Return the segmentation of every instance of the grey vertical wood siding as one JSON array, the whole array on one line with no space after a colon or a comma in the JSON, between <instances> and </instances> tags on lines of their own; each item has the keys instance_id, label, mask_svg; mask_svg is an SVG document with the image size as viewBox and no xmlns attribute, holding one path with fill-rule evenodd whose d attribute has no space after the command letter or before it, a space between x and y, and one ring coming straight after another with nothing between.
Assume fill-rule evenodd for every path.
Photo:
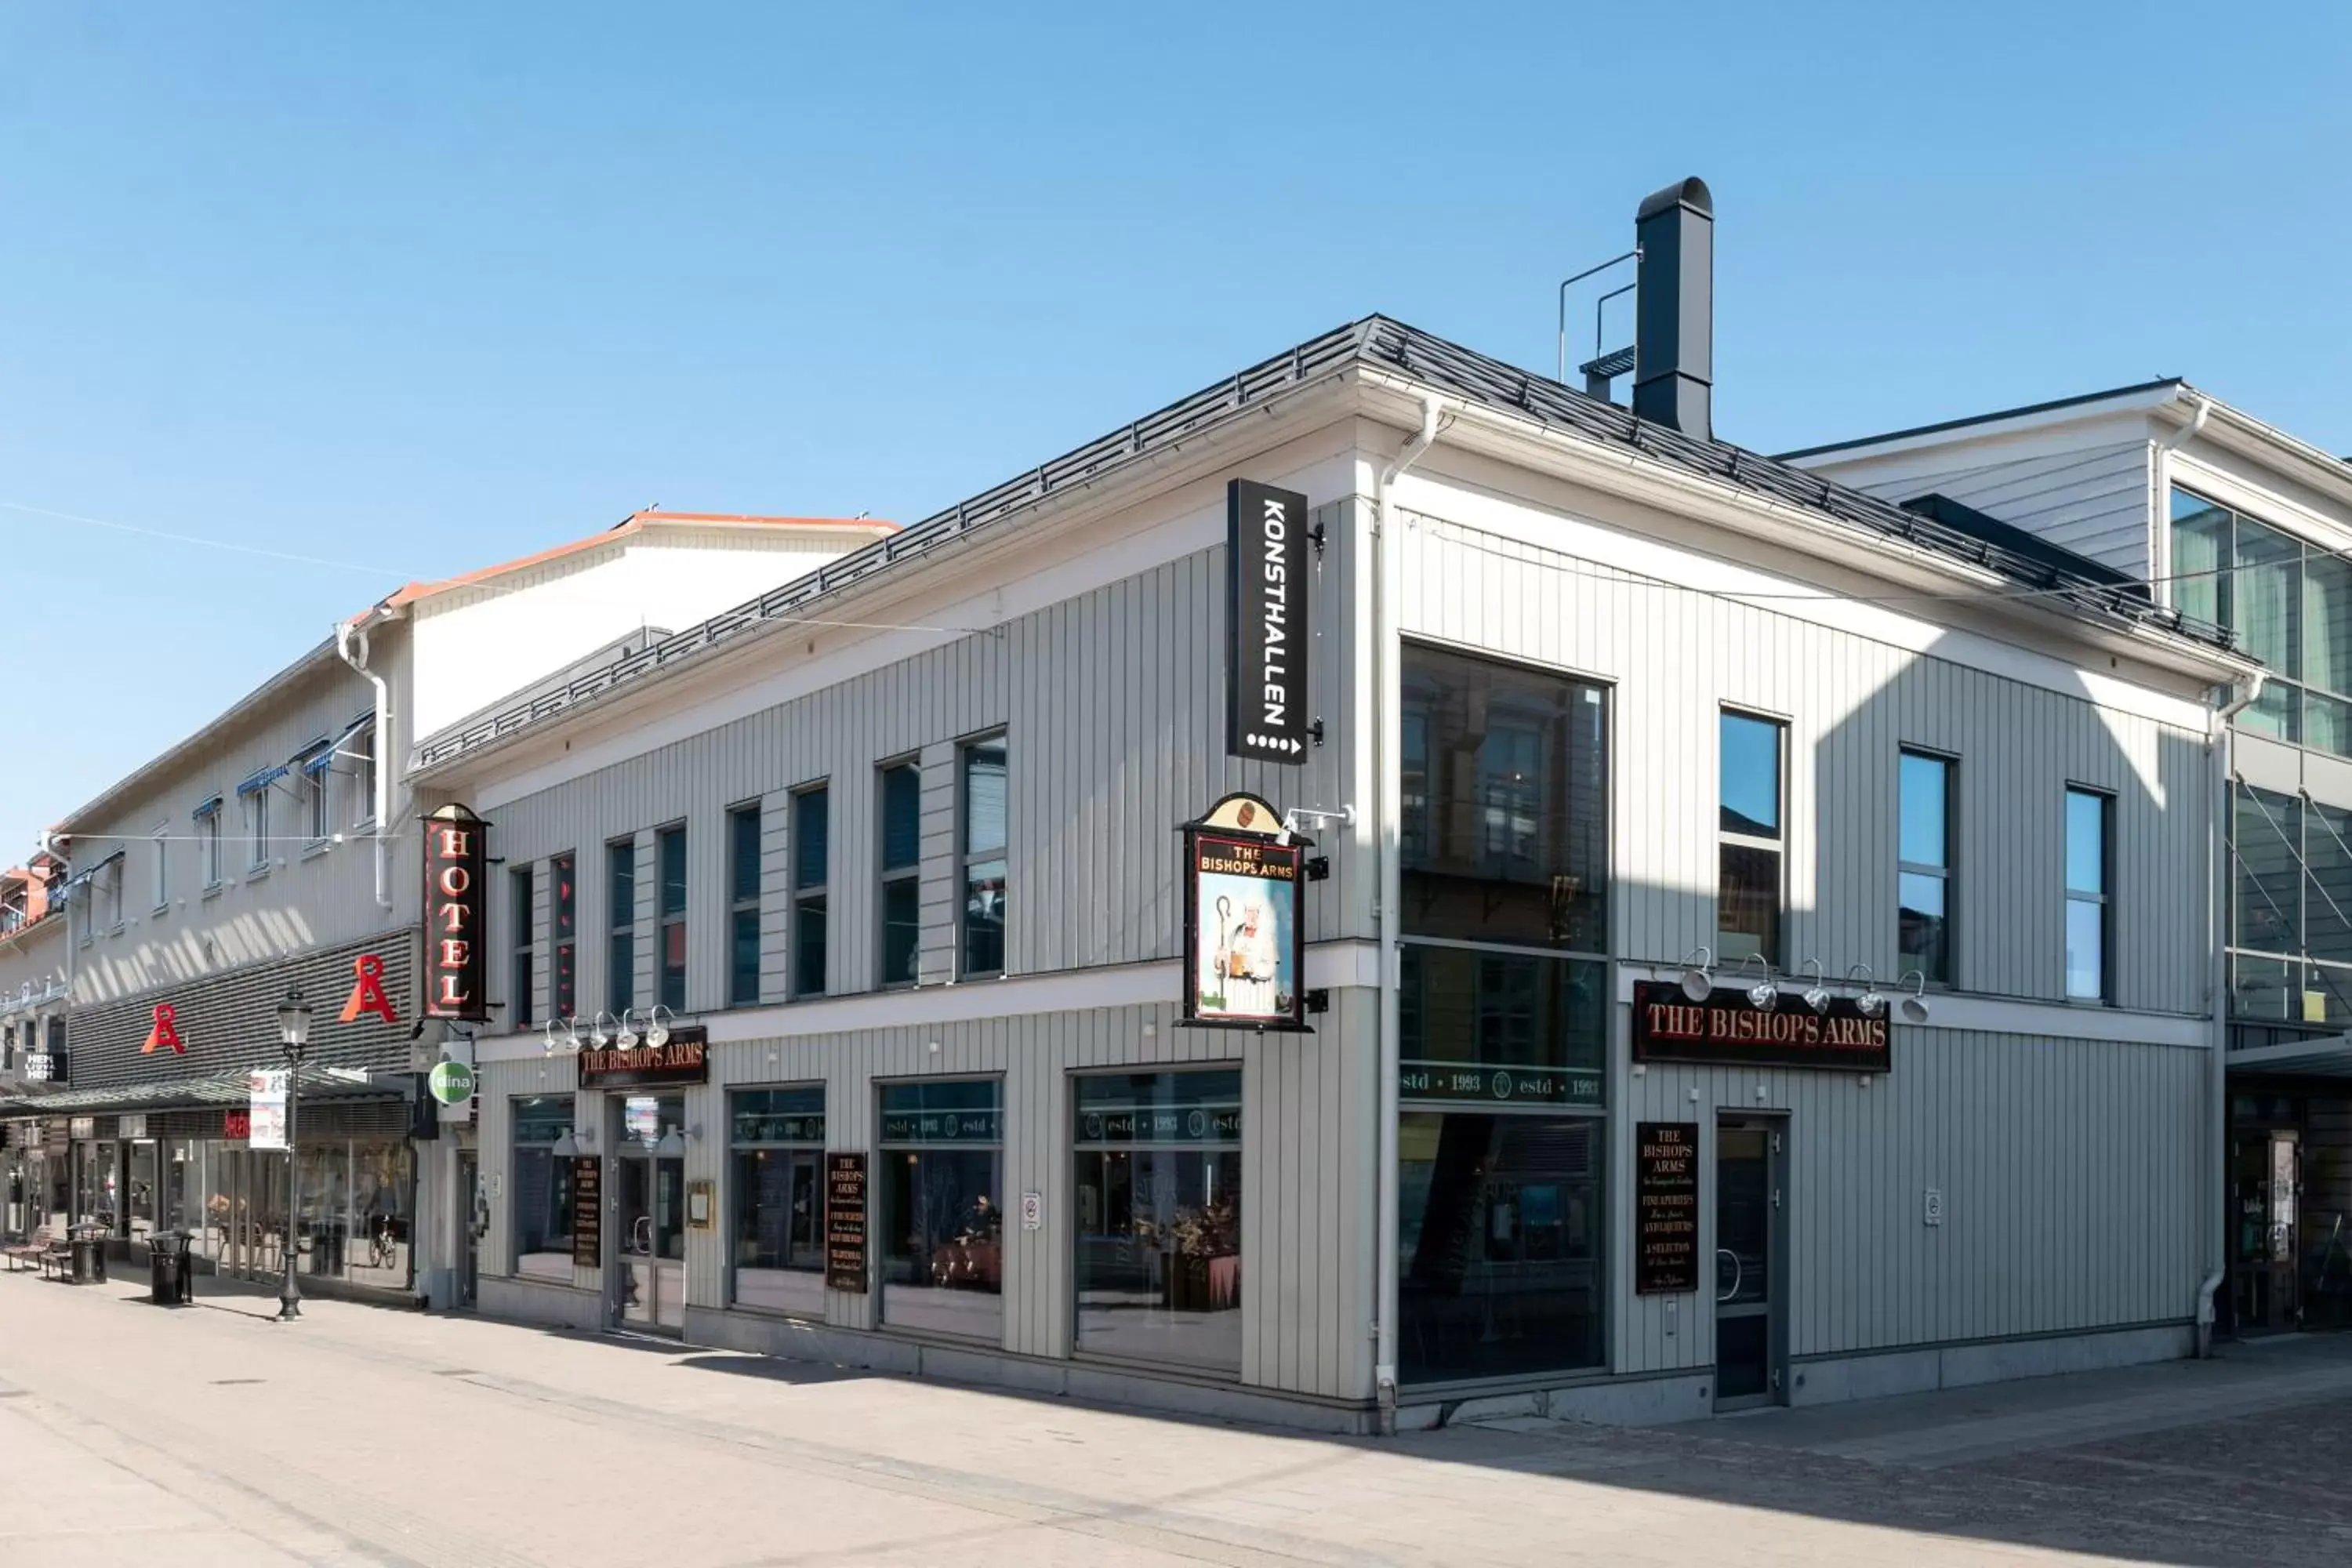
<instances>
[{"instance_id":1,"label":"grey vertical wood siding","mask_svg":"<svg viewBox=\"0 0 2352 1568\"><path fill-rule=\"evenodd\" d=\"M1873 494L1898 503L1937 492L2128 575L2145 578L2150 572L2149 468L2153 450L2144 435L2123 440L2106 438L2069 449L2016 457L2000 456L1998 447L1958 447L1948 454L1951 467L1890 479L1877 478L1867 456L1848 467L1832 453L1809 464ZM1888 460L1911 464L1907 457Z\"/></svg>"}]
</instances>

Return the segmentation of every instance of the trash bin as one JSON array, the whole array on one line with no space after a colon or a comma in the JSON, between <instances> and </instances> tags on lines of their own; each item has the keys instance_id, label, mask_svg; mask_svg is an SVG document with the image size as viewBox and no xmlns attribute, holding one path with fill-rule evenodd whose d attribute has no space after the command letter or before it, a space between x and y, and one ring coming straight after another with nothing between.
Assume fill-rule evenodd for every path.
<instances>
[{"instance_id":1,"label":"trash bin","mask_svg":"<svg viewBox=\"0 0 2352 1568\"><path fill-rule=\"evenodd\" d=\"M152 1303L169 1307L186 1303L189 1279L188 1233L174 1230L155 1232L149 1237Z\"/></svg>"},{"instance_id":2,"label":"trash bin","mask_svg":"<svg viewBox=\"0 0 2352 1568\"><path fill-rule=\"evenodd\" d=\"M106 1232L104 1227L93 1225L81 1225L69 1229L69 1242L71 1253L71 1279L76 1285L107 1280L105 1247Z\"/></svg>"}]
</instances>

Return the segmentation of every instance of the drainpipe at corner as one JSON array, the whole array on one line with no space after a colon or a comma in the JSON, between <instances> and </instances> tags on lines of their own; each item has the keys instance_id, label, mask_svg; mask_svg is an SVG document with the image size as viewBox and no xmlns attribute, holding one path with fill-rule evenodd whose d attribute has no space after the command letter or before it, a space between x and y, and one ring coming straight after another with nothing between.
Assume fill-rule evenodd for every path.
<instances>
[{"instance_id":1,"label":"drainpipe at corner","mask_svg":"<svg viewBox=\"0 0 2352 1568\"><path fill-rule=\"evenodd\" d=\"M1442 405L1434 394L1423 394L1421 429L1380 475L1375 488L1373 528L1375 552L1374 675L1378 718L1375 755L1379 881L1378 923L1381 978L1378 1039L1377 1206L1377 1315L1374 1326L1376 1396L1381 1434L1392 1436L1396 1429L1400 1242L1400 1205L1398 1156L1401 964L1399 953L1402 703L1400 605L1402 558L1391 506L1392 485L1435 444Z\"/></svg>"},{"instance_id":2,"label":"drainpipe at corner","mask_svg":"<svg viewBox=\"0 0 2352 1568\"><path fill-rule=\"evenodd\" d=\"M2211 1036L2209 1064L2210 1177L2208 1184L2208 1243L2213 1249L2210 1269L2200 1285L2196 1307L2196 1351L2200 1359L2210 1357L2216 1321L2216 1295L2225 1277L2228 1250L2227 1173L2228 1103L2226 1072L2229 1007L2227 957L2228 902L2233 882L2231 859L2231 816L2233 773L2232 724L2236 716L2261 696L2266 673L2259 668L2228 689L2213 708L2211 752L2214 758L2210 829L2213 886L2209 905L2209 994L2211 1000Z\"/></svg>"},{"instance_id":3,"label":"drainpipe at corner","mask_svg":"<svg viewBox=\"0 0 2352 1568\"><path fill-rule=\"evenodd\" d=\"M375 899L379 906L388 909L394 905L390 895L387 834L390 824L391 781L394 768L393 716L387 681L369 667L370 643L363 626L377 612L372 611L349 622L338 622L334 632L338 655L355 671L370 681L375 690L373 830Z\"/></svg>"}]
</instances>

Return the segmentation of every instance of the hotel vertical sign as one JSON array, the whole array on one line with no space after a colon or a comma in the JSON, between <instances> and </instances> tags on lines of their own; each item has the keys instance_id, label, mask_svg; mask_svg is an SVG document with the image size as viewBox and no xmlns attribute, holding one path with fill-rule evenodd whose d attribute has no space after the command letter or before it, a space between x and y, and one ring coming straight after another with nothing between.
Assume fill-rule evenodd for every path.
<instances>
[{"instance_id":1,"label":"hotel vertical sign","mask_svg":"<svg viewBox=\"0 0 2352 1568\"><path fill-rule=\"evenodd\" d=\"M466 806L449 804L424 818L425 947L423 1013L428 1017L479 1022L487 1021L486 834L488 825Z\"/></svg>"},{"instance_id":2,"label":"hotel vertical sign","mask_svg":"<svg viewBox=\"0 0 2352 1568\"><path fill-rule=\"evenodd\" d=\"M1308 593L1313 569L1306 496L1244 479L1233 479L1228 488L1228 619L1227 702L1229 754L1247 759L1297 764L1304 760L1313 733L1307 657L1311 645Z\"/></svg>"}]
</instances>

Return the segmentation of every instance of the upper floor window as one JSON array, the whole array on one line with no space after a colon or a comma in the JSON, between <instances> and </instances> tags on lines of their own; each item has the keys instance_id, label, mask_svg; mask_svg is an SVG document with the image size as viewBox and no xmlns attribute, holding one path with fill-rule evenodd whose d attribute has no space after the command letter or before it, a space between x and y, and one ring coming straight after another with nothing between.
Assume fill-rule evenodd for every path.
<instances>
[{"instance_id":1,"label":"upper floor window","mask_svg":"<svg viewBox=\"0 0 2352 1568\"><path fill-rule=\"evenodd\" d=\"M2352 1023L2352 810L2242 784L2233 787L2230 1006L2233 1016L2245 1019L2343 1029Z\"/></svg>"},{"instance_id":2,"label":"upper floor window","mask_svg":"<svg viewBox=\"0 0 2352 1568\"><path fill-rule=\"evenodd\" d=\"M1952 892L1951 853L1954 763L1948 758L1906 750L1899 754L1898 943L1902 971L1916 971L1931 983L1953 984L1950 908Z\"/></svg>"},{"instance_id":3,"label":"upper floor window","mask_svg":"<svg viewBox=\"0 0 2352 1568\"><path fill-rule=\"evenodd\" d=\"M124 924L124 860L122 853L118 850L100 870L93 882L98 897L98 911L100 928L109 931L119 931Z\"/></svg>"},{"instance_id":4,"label":"upper floor window","mask_svg":"<svg viewBox=\"0 0 2352 1568\"><path fill-rule=\"evenodd\" d=\"M608 895L607 1008L616 1015L635 1005L635 841L625 837L607 844Z\"/></svg>"},{"instance_id":5,"label":"upper floor window","mask_svg":"<svg viewBox=\"0 0 2352 1568\"><path fill-rule=\"evenodd\" d=\"M1719 796L1717 957L1728 965L1756 955L1775 965L1781 963L1785 871L1785 763L1787 727L1783 722L1726 710L1719 714Z\"/></svg>"},{"instance_id":6,"label":"upper floor window","mask_svg":"<svg viewBox=\"0 0 2352 1568\"><path fill-rule=\"evenodd\" d=\"M168 843L169 837L167 826L157 826L152 835L152 908L159 912L168 907L170 893Z\"/></svg>"},{"instance_id":7,"label":"upper floor window","mask_svg":"<svg viewBox=\"0 0 2352 1568\"><path fill-rule=\"evenodd\" d=\"M2352 564L2329 549L2312 544L2189 491L2175 488L2170 494L2172 602L2183 614L2235 630L2247 652L2267 664L2273 675L2259 700L2236 721L2242 728L2342 755L2352 755Z\"/></svg>"},{"instance_id":8,"label":"upper floor window","mask_svg":"<svg viewBox=\"0 0 2352 1568\"><path fill-rule=\"evenodd\" d=\"M684 825L662 829L656 837L659 886L659 959L656 1003L677 1013L686 1009L687 931L687 834Z\"/></svg>"},{"instance_id":9,"label":"upper floor window","mask_svg":"<svg viewBox=\"0 0 2352 1568\"><path fill-rule=\"evenodd\" d=\"M563 1019L576 1016L577 890L575 857L569 853L551 858L550 869L552 935L550 1002L553 1016Z\"/></svg>"},{"instance_id":10,"label":"upper floor window","mask_svg":"<svg viewBox=\"0 0 2352 1568\"><path fill-rule=\"evenodd\" d=\"M2065 794L2066 994L2074 999L2109 1001L2113 996L2113 798L2103 792L2070 787Z\"/></svg>"},{"instance_id":11,"label":"upper floor window","mask_svg":"<svg viewBox=\"0 0 2352 1568\"><path fill-rule=\"evenodd\" d=\"M829 789L819 783L799 790L793 795L790 828L791 880L793 887L791 944L791 993L795 997L823 995L827 986Z\"/></svg>"},{"instance_id":12,"label":"upper floor window","mask_svg":"<svg viewBox=\"0 0 2352 1568\"><path fill-rule=\"evenodd\" d=\"M333 830L331 822L329 780L335 752L329 744L303 761L299 770L298 804L305 840L314 844L326 839Z\"/></svg>"},{"instance_id":13,"label":"upper floor window","mask_svg":"<svg viewBox=\"0 0 2352 1568\"><path fill-rule=\"evenodd\" d=\"M729 847L730 921L729 937L729 1005L735 1006L756 1005L760 1000L761 957L761 809L756 803L739 806L729 814Z\"/></svg>"},{"instance_id":14,"label":"upper floor window","mask_svg":"<svg viewBox=\"0 0 2352 1568\"><path fill-rule=\"evenodd\" d=\"M880 837L881 945L880 984L914 984L919 978L920 922L919 869L921 816L919 768L910 761L883 767L880 775L881 831Z\"/></svg>"},{"instance_id":15,"label":"upper floor window","mask_svg":"<svg viewBox=\"0 0 2352 1568\"><path fill-rule=\"evenodd\" d=\"M1003 973L1004 968L1005 906L1007 874L1007 750L1005 738L1001 735L967 744L961 753L961 862L962 869L961 974L966 978Z\"/></svg>"},{"instance_id":16,"label":"upper floor window","mask_svg":"<svg viewBox=\"0 0 2352 1568\"><path fill-rule=\"evenodd\" d=\"M271 785L266 784L245 795L251 868L257 869L267 865L269 859Z\"/></svg>"},{"instance_id":17,"label":"upper floor window","mask_svg":"<svg viewBox=\"0 0 2352 1568\"><path fill-rule=\"evenodd\" d=\"M1600 952L1605 951L1608 851L1606 705L1603 688L1561 676L1409 644L1402 661L1402 921L1409 934Z\"/></svg>"},{"instance_id":18,"label":"upper floor window","mask_svg":"<svg viewBox=\"0 0 2352 1568\"><path fill-rule=\"evenodd\" d=\"M344 748L352 763L352 820L356 826L373 822L376 815L376 728L370 722L355 730L345 742Z\"/></svg>"},{"instance_id":19,"label":"upper floor window","mask_svg":"<svg viewBox=\"0 0 2352 1568\"><path fill-rule=\"evenodd\" d=\"M197 808L193 817L198 850L200 879L203 887L208 889L221 886L222 879L220 800L216 797Z\"/></svg>"},{"instance_id":20,"label":"upper floor window","mask_svg":"<svg viewBox=\"0 0 2352 1568\"><path fill-rule=\"evenodd\" d=\"M512 944L512 970L509 991L512 997L512 1023L518 1029L532 1023L535 902L532 868L526 866L513 868L509 871Z\"/></svg>"}]
</instances>

